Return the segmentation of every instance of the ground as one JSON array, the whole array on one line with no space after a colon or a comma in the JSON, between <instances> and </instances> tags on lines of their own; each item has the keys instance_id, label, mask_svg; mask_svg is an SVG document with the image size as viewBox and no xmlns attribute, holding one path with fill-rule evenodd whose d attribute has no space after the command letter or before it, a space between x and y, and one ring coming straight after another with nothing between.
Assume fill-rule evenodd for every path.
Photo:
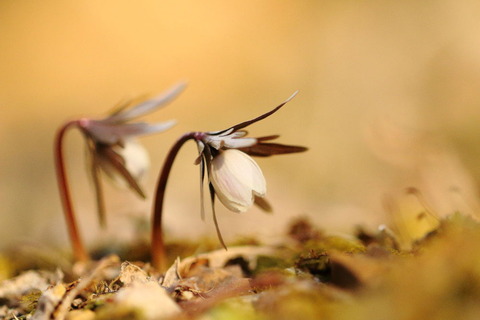
<instances>
[{"instance_id":1,"label":"ground","mask_svg":"<svg viewBox=\"0 0 480 320\"><path fill-rule=\"evenodd\" d=\"M165 273L154 270L148 262L148 257L143 260L128 259L128 255L108 255L86 264L51 263L45 258L13 259L9 252L4 253L1 260L2 275L7 278L0 283L0 316L5 319L68 319L72 320L107 319L337 319L479 319L480 312L480 224L472 218L458 213L442 219L430 218L430 228L415 238L406 239L399 236L399 226L382 226L377 230L358 229L351 235L333 236L311 224L307 218L300 218L292 222L285 234L284 241L275 245L265 245L251 239L229 246L227 250L209 250L207 243L205 252L195 254L192 243L170 243L169 248L170 267ZM418 221L428 218L424 213L417 216Z\"/></svg>"}]
</instances>

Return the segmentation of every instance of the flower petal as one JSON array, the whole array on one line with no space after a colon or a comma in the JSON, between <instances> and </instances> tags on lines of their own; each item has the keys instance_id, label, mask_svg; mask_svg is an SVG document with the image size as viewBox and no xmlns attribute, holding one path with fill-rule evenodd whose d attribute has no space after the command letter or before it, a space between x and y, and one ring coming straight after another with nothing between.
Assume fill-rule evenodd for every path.
<instances>
[{"instance_id":1,"label":"flower petal","mask_svg":"<svg viewBox=\"0 0 480 320\"><path fill-rule=\"evenodd\" d=\"M265 212L268 213L272 213L273 209L269 202L267 201L265 197L263 197L255 196L254 202L255 204L256 205Z\"/></svg>"},{"instance_id":2,"label":"flower petal","mask_svg":"<svg viewBox=\"0 0 480 320\"><path fill-rule=\"evenodd\" d=\"M232 131L236 131L238 130L246 127L254 123L264 119L276 112L287 103L292 99L295 97L298 92L299 91L295 91L289 98L272 110L257 117L253 119L245 121L229 128L234 130Z\"/></svg>"},{"instance_id":3,"label":"flower petal","mask_svg":"<svg viewBox=\"0 0 480 320\"><path fill-rule=\"evenodd\" d=\"M83 122L82 128L88 132L95 141L112 145L129 138L141 135L164 131L172 127L176 122L174 120L151 125L144 122L120 124L111 124L103 121L91 120Z\"/></svg>"},{"instance_id":4,"label":"flower petal","mask_svg":"<svg viewBox=\"0 0 480 320\"><path fill-rule=\"evenodd\" d=\"M200 195L201 213L201 217L202 221L205 221L205 214L204 195L204 188L205 168L205 164L202 156L200 154L200 160L199 164L200 168Z\"/></svg>"},{"instance_id":5,"label":"flower petal","mask_svg":"<svg viewBox=\"0 0 480 320\"><path fill-rule=\"evenodd\" d=\"M204 143L205 143L218 150L222 148L243 148L252 146L257 143L257 138L242 138L247 133L243 131L235 132L228 135L214 135L206 134L203 139Z\"/></svg>"},{"instance_id":6,"label":"flower petal","mask_svg":"<svg viewBox=\"0 0 480 320\"><path fill-rule=\"evenodd\" d=\"M160 123L148 124L148 128L147 126L142 132L138 133L142 135L146 134L149 134L161 132L165 131L176 125L177 121L175 120L171 120L163 122Z\"/></svg>"},{"instance_id":7,"label":"flower petal","mask_svg":"<svg viewBox=\"0 0 480 320\"><path fill-rule=\"evenodd\" d=\"M275 143L266 143L260 142L248 147L241 147L241 150L251 156L266 157L274 155L286 154L304 152L308 150L308 148L301 146L287 145Z\"/></svg>"},{"instance_id":8,"label":"flower petal","mask_svg":"<svg viewBox=\"0 0 480 320\"><path fill-rule=\"evenodd\" d=\"M214 187L216 194L221 202L230 210L237 212L244 212L253 204L255 195L261 197L265 195L266 191L266 183L262 172L254 160L246 154L235 149L227 149L215 156L211 163L210 180Z\"/></svg>"},{"instance_id":9,"label":"flower petal","mask_svg":"<svg viewBox=\"0 0 480 320\"><path fill-rule=\"evenodd\" d=\"M212 135L222 135L224 136L232 133L233 132L233 128L229 128L225 129L217 131L212 131L206 132L207 134Z\"/></svg>"},{"instance_id":10,"label":"flower petal","mask_svg":"<svg viewBox=\"0 0 480 320\"><path fill-rule=\"evenodd\" d=\"M255 145L257 142L256 138L229 138L224 140L224 147L229 148L240 148L249 147Z\"/></svg>"},{"instance_id":11,"label":"flower petal","mask_svg":"<svg viewBox=\"0 0 480 320\"><path fill-rule=\"evenodd\" d=\"M96 200L99 223L102 228L106 228L106 213L104 196L102 183L100 178L101 164L101 159L96 152L96 147L95 142L91 139L87 139L87 156L88 168L90 173L91 181L93 184L95 195Z\"/></svg>"},{"instance_id":12,"label":"flower petal","mask_svg":"<svg viewBox=\"0 0 480 320\"><path fill-rule=\"evenodd\" d=\"M240 138L246 136L248 132L244 130L239 130L241 131L236 131L229 134L223 134L220 136L230 136L232 138Z\"/></svg>"},{"instance_id":13,"label":"flower petal","mask_svg":"<svg viewBox=\"0 0 480 320\"><path fill-rule=\"evenodd\" d=\"M99 164L101 168L114 183L116 185L120 187L129 187L136 191L141 197L146 197L137 182L144 177L149 168L150 164L148 154L144 147L135 140L127 140L123 147L117 146L107 146L103 153L99 153Z\"/></svg>"},{"instance_id":14,"label":"flower petal","mask_svg":"<svg viewBox=\"0 0 480 320\"><path fill-rule=\"evenodd\" d=\"M115 123L128 121L154 111L156 109L164 105L172 100L178 96L184 89L186 85L185 83L179 83L174 86L165 92L152 99L143 102L131 108L118 112L107 118L104 121L108 123Z\"/></svg>"},{"instance_id":15,"label":"flower petal","mask_svg":"<svg viewBox=\"0 0 480 320\"><path fill-rule=\"evenodd\" d=\"M137 181L141 179L145 176L149 169L150 165L150 161L148 153L146 149L141 144L134 140L128 140L122 149L121 153L125 161L125 167L130 173Z\"/></svg>"},{"instance_id":16,"label":"flower petal","mask_svg":"<svg viewBox=\"0 0 480 320\"><path fill-rule=\"evenodd\" d=\"M213 186L210 182L209 187L210 197L212 210L212 214L217 236L221 244L226 251L227 249L227 247L224 240L219 227L218 221L216 216L215 205L215 196L216 194Z\"/></svg>"}]
</instances>

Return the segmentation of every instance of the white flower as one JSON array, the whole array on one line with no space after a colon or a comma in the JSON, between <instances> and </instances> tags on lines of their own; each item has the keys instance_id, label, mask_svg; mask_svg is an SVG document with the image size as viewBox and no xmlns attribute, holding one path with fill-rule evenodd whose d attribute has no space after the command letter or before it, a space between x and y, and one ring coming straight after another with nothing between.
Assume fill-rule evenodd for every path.
<instances>
[{"instance_id":1,"label":"white flower","mask_svg":"<svg viewBox=\"0 0 480 320\"><path fill-rule=\"evenodd\" d=\"M106 118L98 120L84 118L77 121L78 125L87 140L90 170L96 194L97 207L101 225L105 225L105 207L99 173L101 169L116 185L129 187L142 198L146 197L145 193L141 187L139 181L148 171L150 163L146 150L134 139L142 135L161 132L170 128L175 124L174 120L153 124L138 122L130 123L129 121L156 110L172 100L184 89L185 85L181 83L173 87L166 92L152 99L131 106L125 105L119 108Z\"/></svg>"},{"instance_id":2,"label":"white flower","mask_svg":"<svg viewBox=\"0 0 480 320\"><path fill-rule=\"evenodd\" d=\"M209 179L212 184L219 199L229 210L236 212L245 212L254 202L255 196L264 197L266 193L266 182L261 170L255 161L249 156L243 152L235 149L228 149L219 152L210 163Z\"/></svg>"},{"instance_id":3,"label":"white flower","mask_svg":"<svg viewBox=\"0 0 480 320\"><path fill-rule=\"evenodd\" d=\"M293 98L296 94L296 91L292 96L275 108L253 119L242 122L224 130L192 133L192 137L197 143L199 155L195 163L200 165L201 184L202 216L204 216L203 193L203 182L206 168L207 170L212 203L216 195L229 210L236 212L244 212L255 203L266 211L271 211L271 207L265 199L266 185L264 177L259 167L249 155L265 157L273 155L301 152L307 149L303 147L286 145L275 143L265 142L278 138L278 135L255 138L251 137L246 137L247 133L243 128L266 118L273 114Z\"/></svg>"},{"instance_id":4,"label":"white flower","mask_svg":"<svg viewBox=\"0 0 480 320\"><path fill-rule=\"evenodd\" d=\"M225 207L234 212L244 212L254 204L267 212L271 211L271 205L264 199L266 192L266 182L262 172L257 164L250 156L268 157L273 155L293 153L307 151L306 147L286 145L268 142L279 137L275 135L256 138L246 137L247 133L244 128L268 117L276 112L296 95L296 91L291 97L273 109L255 118L237 124L221 131L198 132L189 132L181 136L173 146L167 156L158 180L155 199L152 224L152 262L154 266L161 266L165 256L165 247L162 232L162 215L165 192L169 175L176 156L185 142L192 140L196 142L199 154L195 161L200 169L200 185L201 215L203 220L205 215L204 204L204 189L205 175L207 174L207 181L210 197L212 215L219 240L225 249L226 247L221 234L215 211L215 198L219 199Z\"/></svg>"},{"instance_id":5,"label":"white flower","mask_svg":"<svg viewBox=\"0 0 480 320\"><path fill-rule=\"evenodd\" d=\"M275 108L255 118L237 124L224 130L204 132L192 132L181 138L180 145L189 139L194 139L197 144L199 155L195 162L200 165L200 188L201 210L202 220L204 216L204 186L205 170L208 176L208 184L213 217L218 237L223 246L226 247L221 235L216 217L214 202L217 197L226 208L234 212L246 212L254 203L268 213L273 209L265 198L266 192L266 182L262 172L258 165L250 156L268 157L272 155L293 153L305 151L305 147L266 142L278 138L278 135L255 138L251 137L246 137L247 133L243 128L266 118L273 114L294 97L296 92L291 97Z\"/></svg>"},{"instance_id":6,"label":"white flower","mask_svg":"<svg viewBox=\"0 0 480 320\"><path fill-rule=\"evenodd\" d=\"M61 201L74 254L77 261L89 261L89 255L83 244L77 224L65 166L64 151L64 140L66 132L73 128L79 129L85 138L87 146L90 174L94 185L99 221L102 227L106 225L105 212L105 205L100 176L102 170L115 181L121 181L145 199L145 194L137 182L145 173L149 165L149 160L146 151L135 141L135 137L146 134L160 132L169 128L175 123L172 121L151 125L143 122L129 123L129 121L153 111L175 98L183 89L185 85L181 83L173 87L165 93L152 99L136 104L125 104L116 110L109 116L103 119L97 120L85 118L67 121L57 131L54 142L54 155L57 178Z\"/></svg>"}]
</instances>

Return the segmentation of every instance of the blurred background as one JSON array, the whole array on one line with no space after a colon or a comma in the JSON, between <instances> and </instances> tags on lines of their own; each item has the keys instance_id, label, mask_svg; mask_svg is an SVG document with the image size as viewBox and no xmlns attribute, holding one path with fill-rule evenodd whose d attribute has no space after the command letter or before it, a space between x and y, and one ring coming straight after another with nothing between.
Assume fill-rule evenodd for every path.
<instances>
[{"instance_id":1,"label":"blurred background","mask_svg":"<svg viewBox=\"0 0 480 320\"><path fill-rule=\"evenodd\" d=\"M220 130L268 111L299 90L297 97L275 115L248 128L252 136L281 134L279 142L309 146L309 152L257 160L268 181L268 198L274 207L274 215L264 215L257 207L244 214L234 214L217 204L218 219L227 241L250 235L274 241L293 217L307 216L329 232L351 232L358 224L371 228L390 222L393 213L431 211L442 216L458 211L474 213L478 206L478 183L480 179L480 42L476 30L480 29L480 3L474 0L400 1L201 1L66 1L55 0L33 1L1 0L0 8L0 167L0 246L4 247L23 241L66 247L68 242L54 173L52 147L54 134L63 121L81 116L102 117L118 102L146 94L156 94L183 80L189 82L186 91L169 106L145 118L149 122L177 119L179 124L166 133L141 139L150 151L152 164L150 174L144 183L150 201L141 201L132 193L107 186L108 231L98 228L93 192L85 171L85 146L80 134L74 131L68 133L66 146L68 170L82 233L90 245L105 239L131 241L140 222L150 220L151 200L158 173L168 149L183 132L194 130ZM199 212L198 168L192 164L197 155L195 145L191 142L183 148L173 169L166 199L165 226L169 239L216 236L210 215L202 224Z\"/></svg>"}]
</instances>

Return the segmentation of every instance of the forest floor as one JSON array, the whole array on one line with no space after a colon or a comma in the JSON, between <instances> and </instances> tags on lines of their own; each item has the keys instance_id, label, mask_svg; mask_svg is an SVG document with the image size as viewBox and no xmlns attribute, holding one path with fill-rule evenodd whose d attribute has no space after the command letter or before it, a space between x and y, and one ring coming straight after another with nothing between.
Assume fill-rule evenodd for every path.
<instances>
[{"instance_id":1,"label":"forest floor","mask_svg":"<svg viewBox=\"0 0 480 320\"><path fill-rule=\"evenodd\" d=\"M65 258L39 254L21 258L12 250L0 255L0 274L4 280L0 284L0 319L62 319L77 320L130 319L303 319L400 319L480 319L480 224L472 218L456 214L442 219L431 219L431 228L416 239L402 240L397 229L383 226L376 230L357 229L352 235L331 235L313 225L304 217L291 222L281 244L263 245L252 238L220 250L210 250L206 243L204 253L197 253L198 244L174 242L168 246L171 265L165 273L156 272L148 262L147 245L141 244L118 255L107 255L87 264L70 264Z\"/></svg>"}]
</instances>

